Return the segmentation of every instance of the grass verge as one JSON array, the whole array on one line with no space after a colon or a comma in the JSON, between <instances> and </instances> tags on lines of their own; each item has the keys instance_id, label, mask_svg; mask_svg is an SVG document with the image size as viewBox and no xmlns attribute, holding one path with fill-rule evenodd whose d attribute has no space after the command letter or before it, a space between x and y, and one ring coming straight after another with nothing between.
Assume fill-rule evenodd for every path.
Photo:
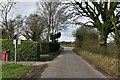
<instances>
[{"instance_id":1,"label":"grass verge","mask_svg":"<svg viewBox=\"0 0 120 80\"><path fill-rule=\"evenodd\" d=\"M2 67L2 76L3 80L9 78L22 78L24 74L33 70L33 67L31 66L25 66L18 64L3 64Z\"/></svg>"},{"instance_id":2,"label":"grass verge","mask_svg":"<svg viewBox=\"0 0 120 80\"><path fill-rule=\"evenodd\" d=\"M101 68L103 68L101 69L106 71L104 72L107 72L110 76L115 77L116 76L120 76L120 64L119 66L117 58L112 58L104 55L98 54L94 54L86 51L82 51L74 50L76 53L91 63L91 62L95 65Z\"/></svg>"}]
</instances>

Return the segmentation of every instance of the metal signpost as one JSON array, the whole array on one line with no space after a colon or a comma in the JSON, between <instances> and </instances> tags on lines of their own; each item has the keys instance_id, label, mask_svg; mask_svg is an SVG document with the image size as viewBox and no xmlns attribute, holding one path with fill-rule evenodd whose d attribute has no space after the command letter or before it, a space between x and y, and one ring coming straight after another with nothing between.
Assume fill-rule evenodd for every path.
<instances>
[{"instance_id":1,"label":"metal signpost","mask_svg":"<svg viewBox=\"0 0 120 80\"><path fill-rule=\"evenodd\" d=\"M17 35L18 34L14 35L13 39L13 43L15 46L15 51L14 56L15 60L15 64L17 64L16 60L17 48Z\"/></svg>"},{"instance_id":2,"label":"metal signpost","mask_svg":"<svg viewBox=\"0 0 120 80\"><path fill-rule=\"evenodd\" d=\"M17 58L16 60L17 54L17 45L20 44L21 44L21 40L18 39L18 34L16 34L15 36L14 34L13 40L14 38L13 43L15 46L15 53L14 54L15 64L17 64Z\"/></svg>"},{"instance_id":3,"label":"metal signpost","mask_svg":"<svg viewBox=\"0 0 120 80\"><path fill-rule=\"evenodd\" d=\"M15 55L14 53L15 57L15 64L17 64L16 60L17 48L17 39L14 40L15 50Z\"/></svg>"}]
</instances>

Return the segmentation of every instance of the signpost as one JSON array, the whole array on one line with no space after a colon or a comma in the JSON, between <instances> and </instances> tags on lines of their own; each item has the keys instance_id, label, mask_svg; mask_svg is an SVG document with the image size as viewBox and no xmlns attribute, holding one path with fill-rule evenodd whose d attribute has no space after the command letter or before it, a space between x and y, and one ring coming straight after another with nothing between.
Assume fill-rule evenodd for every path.
<instances>
[{"instance_id":1,"label":"signpost","mask_svg":"<svg viewBox=\"0 0 120 80\"><path fill-rule=\"evenodd\" d=\"M15 46L15 52L14 56L15 60L15 64L17 64L17 58L16 60L17 52L17 44L21 44L21 40L18 39L18 34L14 35L13 39L13 43Z\"/></svg>"},{"instance_id":2,"label":"signpost","mask_svg":"<svg viewBox=\"0 0 120 80\"><path fill-rule=\"evenodd\" d=\"M17 39L13 41L15 42L14 46L15 44L15 64L17 64L16 59L17 47Z\"/></svg>"}]
</instances>

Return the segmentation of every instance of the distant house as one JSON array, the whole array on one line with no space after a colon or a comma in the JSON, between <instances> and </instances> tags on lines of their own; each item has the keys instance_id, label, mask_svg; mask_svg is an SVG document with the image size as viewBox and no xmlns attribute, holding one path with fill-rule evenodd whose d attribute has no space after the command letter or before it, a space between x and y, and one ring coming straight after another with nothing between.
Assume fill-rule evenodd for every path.
<instances>
[{"instance_id":1,"label":"distant house","mask_svg":"<svg viewBox=\"0 0 120 80\"><path fill-rule=\"evenodd\" d=\"M18 39L23 40L28 40L24 35L20 35L18 38Z\"/></svg>"},{"instance_id":2,"label":"distant house","mask_svg":"<svg viewBox=\"0 0 120 80\"><path fill-rule=\"evenodd\" d=\"M25 34L21 34L18 38L21 40L31 40L31 35L28 33L23 33Z\"/></svg>"}]
</instances>

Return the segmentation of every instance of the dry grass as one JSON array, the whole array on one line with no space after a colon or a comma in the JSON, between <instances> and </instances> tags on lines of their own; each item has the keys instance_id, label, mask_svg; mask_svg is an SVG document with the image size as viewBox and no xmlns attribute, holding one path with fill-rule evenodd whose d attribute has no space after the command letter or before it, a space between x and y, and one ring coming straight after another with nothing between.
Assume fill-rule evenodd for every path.
<instances>
[{"instance_id":1,"label":"dry grass","mask_svg":"<svg viewBox=\"0 0 120 80\"><path fill-rule=\"evenodd\" d=\"M118 59L106 56L99 54L95 54L85 51L80 51L79 54L84 57L97 64L101 66L107 70L111 71L113 74L119 75L120 74L119 67L120 69L120 65L118 65Z\"/></svg>"}]
</instances>

